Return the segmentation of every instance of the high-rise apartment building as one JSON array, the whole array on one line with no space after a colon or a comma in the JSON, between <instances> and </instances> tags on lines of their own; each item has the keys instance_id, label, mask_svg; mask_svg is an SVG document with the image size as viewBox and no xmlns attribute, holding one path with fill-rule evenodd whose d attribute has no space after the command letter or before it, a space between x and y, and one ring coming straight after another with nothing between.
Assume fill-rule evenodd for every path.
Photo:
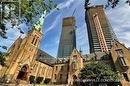
<instances>
[{"instance_id":1,"label":"high-rise apartment building","mask_svg":"<svg viewBox=\"0 0 130 86\"><path fill-rule=\"evenodd\" d=\"M61 58L65 58L71 54L74 48L76 48L76 43L75 28L75 18L73 17L67 17L63 19L62 30L60 40L58 52L58 57Z\"/></svg>"},{"instance_id":2,"label":"high-rise apartment building","mask_svg":"<svg viewBox=\"0 0 130 86\"><path fill-rule=\"evenodd\" d=\"M86 7L85 18L87 26L88 35L89 39L90 53L95 52L101 51L101 52L110 50L111 46L111 41L115 39L117 37L114 34L110 24L109 23L108 19L107 18L103 9L103 6L101 5L98 6Z\"/></svg>"}]
</instances>

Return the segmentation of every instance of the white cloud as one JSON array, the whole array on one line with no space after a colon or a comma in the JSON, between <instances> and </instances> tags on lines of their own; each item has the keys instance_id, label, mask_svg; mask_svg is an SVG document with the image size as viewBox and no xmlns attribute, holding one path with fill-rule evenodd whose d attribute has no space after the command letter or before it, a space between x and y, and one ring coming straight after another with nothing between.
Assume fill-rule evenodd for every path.
<instances>
[{"instance_id":1,"label":"white cloud","mask_svg":"<svg viewBox=\"0 0 130 86\"><path fill-rule=\"evenodd\" d=\"M53 13L53 12L58 11L57 8L59 9L59 10L63 10L62 9L70 6L74 1L75 0L70 0L66 1L57 5L57 6L58 7L52 10L45 16L47 17Z\"/></svg>"},{"instance_id":2,"label":"white cloud","mask_svg":"<svg viewBox=\"0 0 130 86\"><path fill-rule=\"evenodd\" d=\"M55 19L51 26L48 28L47 29L46 31L45 29L45 34L55 28L56 28L56 26L59 22L59 20L61 16L61 14L59 14Z\"/></svg>"},{"instance_id":3,"label":"white cloud","mask_svg":"<svg viewBox=\"0 0 130 86\"><path fill-rule=\"evenodd\" d=\"M62 3L57 6L59 7L57 8L62 9L66 7L68 7L75 1L73 0L69 0L67 1Z\"/></svg>"},{"instance_id":4,"label":"white cloud","mask_svg":"<svg viewBox=\"0 0 130 86\"><path fill-rule=\"evenodd\" d=\"M109 19L111 24L113 28L115 33L116 33L117 37L119 40L120 41L126 45L128 47L130 47L130 38L129 40L130 34L130 17L129 19L130 15L130 11L128 10L130 10L130 6L127 6L129 5L122 2L123 3L117 6L117 7L113 9L107 10L106 11L108 18Z\"/></svg>"},{"instance_id":5,"label":"white cloud","mask_svg":"<svg viewBox=\"0 0 130 86\"><path fill-rule=\"evenodd\" d=\"M130 47L130 42L129 38L130 36L130 32L124 32L119 34L122 34L119 36L120 40L120 42L124 43L126 46L126 47Z\"/></svg>"}]
</instances>

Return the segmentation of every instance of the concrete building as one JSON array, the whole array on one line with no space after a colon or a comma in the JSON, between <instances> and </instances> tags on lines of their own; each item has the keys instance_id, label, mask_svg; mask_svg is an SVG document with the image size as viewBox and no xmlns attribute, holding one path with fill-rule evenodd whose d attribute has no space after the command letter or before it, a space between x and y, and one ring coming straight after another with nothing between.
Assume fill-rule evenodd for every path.
<instances>
[{"instance_id":1,"label":"concrete building","mask_svg":"<svg viewBox=\"0 0 130 86\"><path fill-rule=\"evenodd\" d=\"M115 39L116 39L116 37L106 16L102 5L100 5L98 6L86 7L85 18L87 26L88 36L89 39L90 53L94 52L98 52L101 51L101 52L110 50L111 46L111 42Z\"/></svg>"},{"instance_id":2,"label":"concrete building","mask_svg":"<svg viewBox=\"0 0 130 86\"><path fill-rule=\"evenodd\" d=\"M76 48L76 43L75 28L75 18L73 17L67 17L63 19L62 30L60 38L60 40L58 52L58 58L64 58L68 56L70 56L70 55L74 48Z\"/></svg>"}]
</instances>

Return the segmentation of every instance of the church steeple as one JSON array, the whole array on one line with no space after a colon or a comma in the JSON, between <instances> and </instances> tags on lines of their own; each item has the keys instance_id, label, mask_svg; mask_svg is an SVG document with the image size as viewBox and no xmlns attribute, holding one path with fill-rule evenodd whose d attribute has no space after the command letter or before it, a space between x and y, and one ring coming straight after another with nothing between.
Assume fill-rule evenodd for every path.
<instances>
[{"instance_id":1,"label":"church steeple","mask_svg":"<svg viewBox=\"0 0 130 86\"><path fill-rule=\"evenodd\" d=\"M37 22L33 25L33 29L34 29L41 32L42 34L42 26L43 26L46 14L47 11L45 10L44 12Z\"/></svg>"},{"instance_id":2,"label":"church steeple","mask_svg":"<svg viewBox=\"0 0 130 86\"><path fill-rule=\"evenodd\" d=\"M28 32L28 38L26 38L30 40L29 44L30 43L32 44L36 47L39 47L40 43L40 41L43 35L42 32L42 26L44 22L46 14L46 9L44 12L37 22L33 25L32 29Z\"/></svg>"}]
</instances>

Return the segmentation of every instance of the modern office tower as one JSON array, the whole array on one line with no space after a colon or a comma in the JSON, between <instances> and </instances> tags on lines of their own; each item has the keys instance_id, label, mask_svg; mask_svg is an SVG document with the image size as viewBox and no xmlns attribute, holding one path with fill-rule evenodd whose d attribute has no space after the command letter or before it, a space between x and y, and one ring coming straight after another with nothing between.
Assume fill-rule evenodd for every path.
<instances>
[{"instance_id":1,"label":"modern office tower","mask_svg":"<svg viewBox=\"0 0 130 86\"><path fill-rule=\"evenodd\" d=\"M87 26L88 36L89 39L90 53L94 52L98 52L100 51L102 52L107 51L111 48L111 44L112 40L116 39L116 37L106 16L104 12L103 7L104 6L100 5L98 6L86 7L85 18Z\"/></svg>"},{"instance_id":2,"label":"modern office tower","mask_svg":"<svg viewBox=\"0 0 130 86\"><path fill-rule=\"evenodd\" d=\"M75 17L67 17L63 19L62 30L60 40L58 52L58 58L65 58L71 54L74 48L76 48L76 43L75 28Z\"/></svg>"}]
</instances>

